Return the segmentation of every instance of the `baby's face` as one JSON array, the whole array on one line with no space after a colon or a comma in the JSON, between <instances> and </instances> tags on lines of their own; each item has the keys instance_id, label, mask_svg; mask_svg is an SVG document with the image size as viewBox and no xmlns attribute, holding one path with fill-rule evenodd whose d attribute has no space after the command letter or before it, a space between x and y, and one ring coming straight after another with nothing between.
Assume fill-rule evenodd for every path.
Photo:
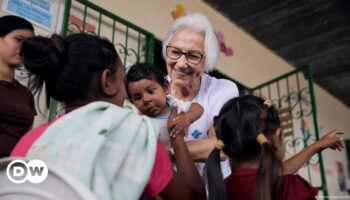
<instances>
[{"instance_id":1,"label":"baby's face","mask_svg":"<svg viewBox=\"0 0 350 200\"><path fill-rule=\"evenodd\" d=\"M166 86L162 87L159 83L152 79L144 79L134 82L130 82L127 87L130 96L129 97L131 101L137 108L141 113L148 116L153 117L167 113L169 109L166 103L166 95L168 92L168 87Z\"/></svg>"}]
</instances>

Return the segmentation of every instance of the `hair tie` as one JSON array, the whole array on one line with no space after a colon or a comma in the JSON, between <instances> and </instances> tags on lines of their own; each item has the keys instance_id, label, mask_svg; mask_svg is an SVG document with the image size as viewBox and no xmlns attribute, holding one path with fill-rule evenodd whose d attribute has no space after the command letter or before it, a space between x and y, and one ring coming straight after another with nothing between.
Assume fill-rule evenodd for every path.
<instances>
[{"instance_id":1,"label":"hair tie","mask_svg":"<svg viewBox=\"0 0 350 200\"><path fill-rule=\"evenodd\" d=\"M268 143L268 141L265 135L261 133L259 134L258 134L256 138L257 142L261 145L265 143Z\"/></svg>"},{"instance_id":2,"label":"hair tie","mask_svg":"<svg viewBox=\"0 0 350 200\"><path fill-rule=\"evenodd\" d=\"M271 100L267 99L268 100L265 100L263 104L269 108L273 105L272 104Z\"/></svg>"},{"instance_id":3,"label":"hair tie","mask_svg":"<svg viewBox=\"0 0 350 200\"><path fill-rule=\"evenodd\" d=\"M216 145L215 143L215 147L221 150L225 147L224 142L221 140L217 140Z\"/></svg>"}]
</instances>

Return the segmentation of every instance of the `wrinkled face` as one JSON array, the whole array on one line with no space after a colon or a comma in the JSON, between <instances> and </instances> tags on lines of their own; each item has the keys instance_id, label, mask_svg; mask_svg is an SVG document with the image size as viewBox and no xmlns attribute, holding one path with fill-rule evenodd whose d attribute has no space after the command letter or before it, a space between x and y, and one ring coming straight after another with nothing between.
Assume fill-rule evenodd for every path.
<instances>
[{"instance_id":1,"label":"wrinkled face","mask_svg":"<svg viewBox=\"0 0 350 200\"><path fill-rule=\"evenodd\" d=\"M130 99L132 103L136 106L141 113L148 116L153 117L164 114L169 111L168 107L166 103L166 95L168 92L168 86L163 87L158 83L155 80L143 79L136 82L130 82L127 87L130 95Z\"/></svg>"},{"instance_id":2,"label":"wrinkled face","mask_svg":"<svg viewBox=\"0 0 350 200\"><path fill-rule=\"evenodd\" d=\"M204 64L205 57L204 52L204 35L200 33L191 30L185 29L181 29L176 32L168 45L175 48L167 48L167 55L166 59L167 71L170 77L173 84L179 87L188 87L192 85L195 81L199 81L201 74L205 71ZM199 63L195 64L197 62L190 62L194 60L198 59L192 56L201 55L203 56ZM170 57L170 52L173 56L177 54L181 56L176 59ZM186 55L182 53L188 53Z\"/></svg>"},{"instance_id":3,"label":"wrinkled face","mask_svg":"<svg viewBox=\"0 0 350 200\"><path fill-rule=\"evenodd\" d=\"M0 62L1 62L7 65L16 67L17 66L21 64L21 60L20 53L21 46L24 40L29 37L33 37L35 35L32 31L24 29L19 29L13 31L9 33L3 37L0 37Z\"/></svg>"}]
</instances>

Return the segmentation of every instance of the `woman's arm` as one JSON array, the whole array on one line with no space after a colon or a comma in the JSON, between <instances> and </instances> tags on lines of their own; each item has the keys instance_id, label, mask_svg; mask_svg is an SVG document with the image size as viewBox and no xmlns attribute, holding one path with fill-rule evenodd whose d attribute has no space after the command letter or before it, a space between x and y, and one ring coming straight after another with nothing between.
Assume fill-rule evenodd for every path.
<instances>
[{"instance_id":1,"label":"woman's arm","mask_svg":"<svg viewBox=\"0 0 350 200\"><path fill-rule=\"evenodd\" d=\"M208 139L204 139L187 141L186 144L195 162L206 162L209 155L214 148L217 141L215 130L213 123L209 126L208 137ZM222 161L227 159L227 157L221 150L220 157Z\"/></svg>"}]
</instances>

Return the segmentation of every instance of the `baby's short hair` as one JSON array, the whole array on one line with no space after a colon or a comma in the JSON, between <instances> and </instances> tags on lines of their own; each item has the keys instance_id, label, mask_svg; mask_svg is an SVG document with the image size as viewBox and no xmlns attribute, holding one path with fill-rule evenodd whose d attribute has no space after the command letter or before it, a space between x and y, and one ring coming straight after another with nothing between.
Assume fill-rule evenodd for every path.
<instances>
[{"instance_id":1,"label":"baby's short hair","mask_svg":"<svg viewBox=\"0 0 350 200\"><path fill-rule=\"evenodd\" d=\"M144 79L153 80L160 84L162 87L169 83L166 79L166 73L161 70L157 67L156 66L145 63L138 63L133 65L129 68L129 69L126 76L126 81L125 83L127 92L129 96L128 85L130 83L139 81Z\"/></svg>"}]
</instances>

